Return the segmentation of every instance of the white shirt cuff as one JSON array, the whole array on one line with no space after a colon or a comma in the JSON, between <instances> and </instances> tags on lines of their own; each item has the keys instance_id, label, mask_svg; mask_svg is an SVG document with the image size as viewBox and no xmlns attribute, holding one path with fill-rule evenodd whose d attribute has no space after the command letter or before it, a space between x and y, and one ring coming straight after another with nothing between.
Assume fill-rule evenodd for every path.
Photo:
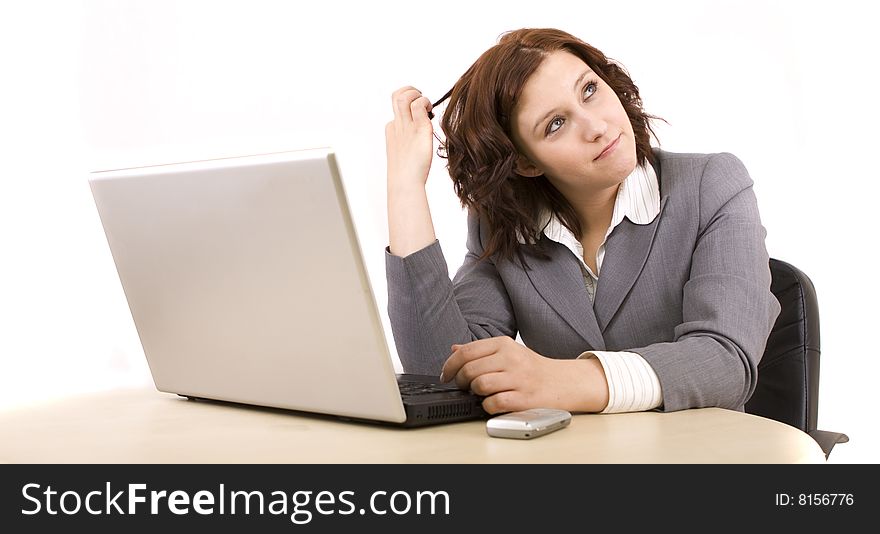
<instances>
[{"instance_id":1,"label":"white shirt cuff","mask_svg":"<svg viewBox=\"0 0 880 534\"><path fill-rule=\"evenodd\" d=\"M594 357L598 358L603 368L609 389L609 397L608 406L600 413L613 413L645 411L659 407L662 403L662 392L658 377L646 360L636 353L621 351L588 351L581 354L578 358L583 359Z\"/></svg>"}]
</instances>

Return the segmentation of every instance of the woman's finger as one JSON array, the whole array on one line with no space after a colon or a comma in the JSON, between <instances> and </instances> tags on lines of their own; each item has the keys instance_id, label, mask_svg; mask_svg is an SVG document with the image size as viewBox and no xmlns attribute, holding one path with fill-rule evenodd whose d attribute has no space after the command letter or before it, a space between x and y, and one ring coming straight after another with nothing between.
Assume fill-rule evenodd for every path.
<instances>
[{"instance_id":1,"label":"woman's finger","mask_svg":"<svg viewBox=\"0 0 880 534\"><path fill-rule=\"evenodd\" d=\"M412 102L421 97L421 92L417 89L410 87L399 89L392 96L395 120L401 120L405 122L413 120L411 106Z\"/></svg>"},{"instance_id":2,"label":"woman's finger","mask_svg":"<svg viewBox=\"0 0 880 534\"><path fill-rule=\"evenodd\" d=\"M462 345L452 345L453 352L444 364L441 370L441 381L444 382L448 381L455 377L462 366L468 362L494 353L499 344L494 338L473 341Z\"/></svg>"},{"instance_id":3,"label":"woman's finger","mask_svg":"<svg viewBox=\"0 0 880 534\"><path fill-rule=\"evenodd\" d=\"M503 391L489 396L484 399L482 403L483 408L487 413L496 414L529 409L527 404L521 393L515 390Z\"/></svg>"},{"instance_id":4,"label":"woman's finger","mask_svg":"<svg viewBox=\"0 0 880 534\"><path fill-rule=\"evenodd\" d=\"M431 123L428 114L432 108L432 104L428 98L423 95L412 102L410 106L413 119L415 123Z\"/></svg>"},{"instance_id":5,"label":"woman's finger","mask_svg":"<svg viewBox=\"0 0 880 534\"><path fill-rule=\"evenodd\" d=\"M461 366L454 378L459 388L464 390L473 388L472 382L480 376L490 373L496 373L504 371L503 364L503 359L493 355L478 358L467 362Z\"/></svg>"},{"instance_id":6,"label":"woman's finger","mask_svg":"<svg viewBox=\"0 0 880 534\"><path fill-rule=\"evenodd\" d=\"M480 375L470 382L470 390L481 396L489 396L506 391L512 391L516 389L516 384L513 374L505 372L489 372Z\"/></svg>"}]
</instances>

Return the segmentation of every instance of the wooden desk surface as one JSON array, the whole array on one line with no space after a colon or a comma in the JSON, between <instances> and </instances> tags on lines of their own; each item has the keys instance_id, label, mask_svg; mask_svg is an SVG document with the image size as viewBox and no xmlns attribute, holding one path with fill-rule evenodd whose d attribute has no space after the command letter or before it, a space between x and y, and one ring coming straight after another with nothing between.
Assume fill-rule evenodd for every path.
<instances>
[{"instance_id":1,"label":"wooden desk surface","mask_svg":"<svg viewBox=\"0 0 880 534\"><path fill-rule=\"evenodd\" d=\"M0 462L11 463L824 463L825 457L818 445L807 434L779 422L742 413L714 408L667 413L650 412L606 415L577 414L567 428L533 440L513 440L488 437L482 420L407 430L284 411L211 402L195 402L146 388L98 393L0 413Z\"/></svg>"}]
</instances>

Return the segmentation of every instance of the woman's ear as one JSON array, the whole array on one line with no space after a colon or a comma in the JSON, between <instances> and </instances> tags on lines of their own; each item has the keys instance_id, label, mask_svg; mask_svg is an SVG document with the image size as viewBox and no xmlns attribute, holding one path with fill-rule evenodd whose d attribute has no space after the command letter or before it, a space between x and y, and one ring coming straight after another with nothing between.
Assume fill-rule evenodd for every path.
<instances>
[{"instance_id":1,"label":"woman's ear","mask_svg":"<svg viewBox=\"0 0 880 534\"><path fill-rule=\"evenodd\" d=\"M528 158L519 153L514 170L518 175L526 177L536 177L544 174L543 171L536 166Z\"/></svg>"}]
</instances>

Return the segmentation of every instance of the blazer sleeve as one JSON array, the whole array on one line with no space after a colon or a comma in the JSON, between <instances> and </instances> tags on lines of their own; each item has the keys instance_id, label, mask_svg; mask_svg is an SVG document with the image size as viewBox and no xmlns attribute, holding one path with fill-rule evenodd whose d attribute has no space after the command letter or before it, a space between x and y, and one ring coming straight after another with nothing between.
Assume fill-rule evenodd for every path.
<instances>
[{"instance_id":1,"label":"blazer sleeve","mask_svg":"<svg viewBox=\"0 0 880 534\"><path fill-rule=\"evenodd\" d=\"M699 231L692 257L690 276L683 288L682 323L675 328L673 341L630 349L642 356L657 373L663 392L663 411L712 406L741 410L754 391L757 381L757 367L780 309L779 303L770 290L769 258L765 245L766 230L761 223L752 181L742 162L732 154L722 153L708 158L699 185Z\"/></svg>"},{"instance_id":2,"label":"blazer sleeve","mask_svg":"<svg viewBox=\"0 0 880 534\"><path fill-rule=\"evenodd\" d=\"M483 250L480 238L479 220L475 214L469 214L466 258L452 281L448 276L447 264L438 241L405 257L394 256L386 246L385 252L388 295L388 313L396 348L405 373L438 375L444 363L451 353L451 345L497 336L516 337L515 318L508 294L491 258L477 261Z\"/></svg>"}]
</instances>

